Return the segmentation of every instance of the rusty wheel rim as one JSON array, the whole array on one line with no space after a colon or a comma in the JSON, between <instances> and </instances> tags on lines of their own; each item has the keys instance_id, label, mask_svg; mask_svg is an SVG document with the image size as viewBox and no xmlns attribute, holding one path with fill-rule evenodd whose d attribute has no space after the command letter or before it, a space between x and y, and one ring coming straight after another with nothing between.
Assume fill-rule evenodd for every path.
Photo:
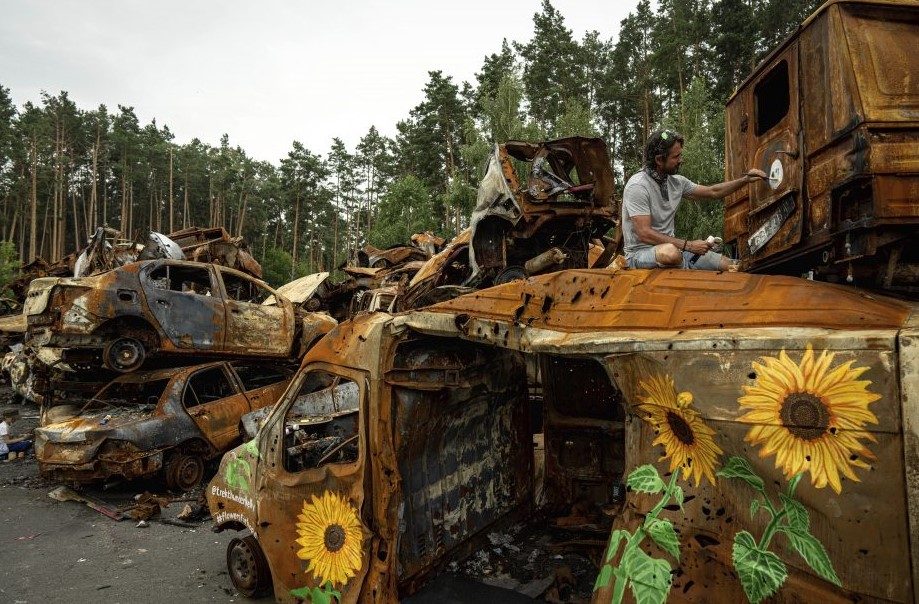
<instances>
[{"instance_id":1,"label":"rusty wheel rim","mask_svg":"<svg viewBox=\"0 0 919 604\"><path fill-rule=\"evenodd\" d=\"M201 480L203 476L203 468L199 459L193 456L183 455L177 462L174 468L174 482L176 486L183 490L187 490L196 486Z\"/></svg>"},{"instance_id":2,"label":"rusty wheel rim","mask_svg":"<svg viewBox=\"0 0 919 604\"><path fill-rule=\"evenodd\" d=\"M106 352L107 361L111 368L121 372L129 372L139 367L143 364L145 357L145 351L142 343L132 338L119 338L110 343Z\"/></svg>"},{"instance_id":3,"label":"rusty wheel rim","mask_svg":"<svg viewBox=\"0 0 919 604\"><path fill-rule=\"evenodd\" d=\"M240 590L252 590L257 583L258 564L254 553L245 541L239 540L231 549L230 553L229 568L233 582Z\"/></svg>"}]
</instances>

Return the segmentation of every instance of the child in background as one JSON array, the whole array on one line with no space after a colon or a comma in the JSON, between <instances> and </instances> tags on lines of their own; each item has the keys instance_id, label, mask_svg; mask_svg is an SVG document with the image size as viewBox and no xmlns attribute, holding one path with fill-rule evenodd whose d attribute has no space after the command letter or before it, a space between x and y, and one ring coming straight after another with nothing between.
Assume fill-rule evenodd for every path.
<instances>
[{"instance_id":1,"label":"child in background","mask_svg":"<svg viewBox=\"0 0 919 604\"><path fill-rule=\"evenodd\" d=\"M10 428L17 418L17 413L13 411L9 411L4 414L3 421L0 421L0 458L9 461L25 456L26 452L32 447L33 442L25 436L15 437L10 436Z\"/></svg>"}]
</instances>

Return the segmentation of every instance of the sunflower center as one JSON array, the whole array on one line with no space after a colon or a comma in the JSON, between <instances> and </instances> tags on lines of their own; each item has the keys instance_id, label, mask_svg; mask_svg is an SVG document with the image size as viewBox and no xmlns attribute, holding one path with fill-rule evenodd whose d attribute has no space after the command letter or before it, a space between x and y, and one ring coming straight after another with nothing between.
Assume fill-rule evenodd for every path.
<instances>
[{"instance_id":1,"label":"sunflower center","mask_svg":"<svg viewBox=\"0 0 919 604\"><path fill-rule=\"evenodd\" d=\"M813 394L806 392L797 392L789 395L784 399L780 414L783 426L787 428L790 433L800 439L807 440L815 440L824 435L829 425L830 415L822 401Z\"/></svg>"},{"instance_id":2,"label":"sunflower center","mask_svg":"<svg viewBox=\"0 0 919 604\"><path fill-rule=\"evenodd\" d=\"M666 418L669 426L674 435L685 445L692 445L695 440L693 432L688 423L679 415L672 412L668 412Z\"/></svg>"},{"instance_id":3,"label":"sunflower center","mask_svg":"<svg viewBox=\"0 0 919 604\"><path fill-rule=\"evenodd\" d=\"M345 531L339 524L331 524L325 529L324 536L324 544L327 550L334 553L341 549L344 545L345 541Z\"/></svg>"}]
</instances>

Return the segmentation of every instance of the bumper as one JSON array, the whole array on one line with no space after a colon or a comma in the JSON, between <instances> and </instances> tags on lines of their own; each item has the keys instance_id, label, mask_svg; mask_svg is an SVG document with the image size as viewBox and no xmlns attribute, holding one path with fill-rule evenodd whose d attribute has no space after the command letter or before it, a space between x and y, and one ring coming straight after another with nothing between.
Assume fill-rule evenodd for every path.
<instances>
[{"instance_id":1,"label":"bumper","mask_svg":"<svg viewBox=\"0 0 919 604\"><path fill-rule=\"evenodd\" d=\"M151 475L159 471L163 465L163 451L156 451L151 453L122 460L109 458L96 459L86 464L58 463L54 460L43 461L39 459L39 471L41 475L52 480L66 482L88 483L106 479L119 478L129 480Z\"/></svg>"}]
</instances>

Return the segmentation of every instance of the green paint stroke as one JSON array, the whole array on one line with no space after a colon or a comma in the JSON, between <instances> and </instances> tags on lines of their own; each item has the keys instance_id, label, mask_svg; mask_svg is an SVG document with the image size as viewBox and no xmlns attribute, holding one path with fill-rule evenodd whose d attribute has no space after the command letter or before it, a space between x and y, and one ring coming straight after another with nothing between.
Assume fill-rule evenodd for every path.
<instances>
[{"instance_id":1,"label":"green paint stroke","mask_svg":"<svg viewBox=\"0 0 919 604\"><path fill-rule=\"evenodd\" d=\"M333 604L333 602L340 602L341 598L341 592L334 590L331 582L326 582L324 586L320 587L302 587L291 590L290 594L294 597L304 602L310 602L314 604Z\"/></svg>"},{"instance_id":2,"label":"green paint stroke","mask_svg":"<svg viewBox=\"0 0 919 604\"><path fill-rule=\"evenodd\" d=\"M776 506L766 493L764 481L755 472L747 460L733 455L717 474L722 477L742 480L759 493L760 497L753 500L750 506L751 518L761 511L768 513L770 520L758 542L748 531L740 531L735 534L732 555L732 562L748 599L752 604L757 604L776 593L786 581L788 573L784 562L774 553L768 549L775 534L783 533L792 546L818 576L835 585L842 585L821 542L810 533L809 515L806 507L795 499L794 494L803 474L798 474L791 479L785 492L779 494L780 506Z\"/></svg>"},{"instance_id":3,"label":"green paint stroke","mask_svg":"<svg viewBox=\"0 0 919 604\"><path fill-rule=\"evenodd\" d=\"M646 464L635 469L629 474L626 483L632 491L655 495L660 493L662 497L645 517L644 521L634 533L621 529L614 530L611 535L604 561L594 587L594 591L609 587L614 580L612 602L621 604L628 586L638 604L664 604L671 589L672 569L668 560L652 558L639 547L645 537L649 537L664 551L679 562L680 556L680 544L672 521L658 517L663 509L672 499L682 508L684 495L681 487L676 484L680 472L673 472L668 483L664 482L654 465ZM625 544L618 566L612 564L623 540Z\"/></svg>"}]
</instances>

